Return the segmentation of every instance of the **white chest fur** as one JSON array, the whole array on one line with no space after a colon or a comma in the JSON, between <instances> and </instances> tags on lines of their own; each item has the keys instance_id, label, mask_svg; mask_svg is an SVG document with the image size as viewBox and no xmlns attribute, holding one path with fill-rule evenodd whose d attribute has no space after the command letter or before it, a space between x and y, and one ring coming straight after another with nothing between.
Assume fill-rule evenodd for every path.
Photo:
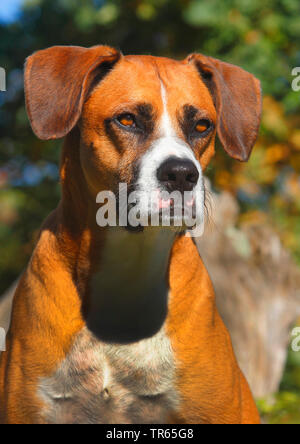
<instances>
[{"instance_id":1,"label":"white chest fur","mask_svg":"<svg viewBox=\"0 0 300 444\"><path fill-rule=\"evenodd\" d=\"M100 342L85 328L79 334L69 354L65 360L51 377L41 380L39 387L39 395L45 403L44 418L47 423L64 424L72 424L155 423L165 423L168 419L168 415L177 408L178 397L174 387L175 368L171 345L163 329L157 334L151 338L131 345L108 345Z\"/></svg>"}]
</instances>

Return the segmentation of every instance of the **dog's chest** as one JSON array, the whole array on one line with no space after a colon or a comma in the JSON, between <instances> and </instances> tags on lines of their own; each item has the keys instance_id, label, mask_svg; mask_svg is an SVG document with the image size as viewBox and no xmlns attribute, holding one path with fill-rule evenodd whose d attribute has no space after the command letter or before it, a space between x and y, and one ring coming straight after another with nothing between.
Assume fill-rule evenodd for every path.
<instances>
[{"instance_id":1,"label":"dog's chest","mask_svg":"<svg viewBox=\"0 0 300 444\"><path fill-rule=\"evenodd\" d=\"M167 421L170 414L177 408L178 398L174 385L175 367L170 342L163 330L153 337L135 344L123 346L106 345L96 340L88 330L84 329L78 336L68 356L52 376L41 381L39 387L39 395L45 403L45 409L43 413L44 420L48 423L105 423L163 423Z\"/></svg>"}]
</instances>

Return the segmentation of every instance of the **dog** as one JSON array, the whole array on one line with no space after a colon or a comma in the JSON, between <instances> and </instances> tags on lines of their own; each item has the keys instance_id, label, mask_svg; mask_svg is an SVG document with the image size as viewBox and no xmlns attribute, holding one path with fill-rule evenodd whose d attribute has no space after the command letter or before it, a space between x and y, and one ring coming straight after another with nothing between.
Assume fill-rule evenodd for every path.
<instances>
[{"instance_id":1,"label":"dog","mask_svg":"<svg viewBox=\"0 0 300 444\"><path fill-rule=\"evenodd\" d=\"M143 196L155 192L161 205L160 195L164 190L195 193L192 203L199 219L204 218L203 175L214 153L216 134L228 155L240 161L247 161L259 132L261 109L260 82L251 74L238 67L201 54L192 54L183 61L149 56L125 56L107 45L88 48L56 46L36 53L28 58L25 67L25 91L27 112L34 133L42 140L64 138L60 172L63 199L45 222L29 264L18 285L14 298L11 327L7 339L7 350L0 357L0 422L4 424L73 424L158 423L258 424L260 419L252 394L235 358L230 337L217 311L212 283L197 250L190 227L100 226L96 222L98 192L109 190L117 195L119 183L123 183L136 192L139 213L147 217L150 209Z\"/></svg>"}]
</instances>

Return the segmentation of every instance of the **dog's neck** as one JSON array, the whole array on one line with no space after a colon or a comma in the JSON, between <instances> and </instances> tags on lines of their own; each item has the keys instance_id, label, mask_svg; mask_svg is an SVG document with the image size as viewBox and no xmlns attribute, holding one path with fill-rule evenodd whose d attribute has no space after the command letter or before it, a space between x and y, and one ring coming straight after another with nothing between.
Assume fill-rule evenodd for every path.
<instances>
[{"instance_id":1,"label":"dog's neck","mask_svg":"<svg viewBox=\"0 0 300 444\"><path fill-rule=\"evenodd\" d=\"M163 324L167 314L168 292L168 268L170 255L177 233L169 228L158 227L154 228L148 227L140 232L131 232L122 227L114 227L100 228L96 222L97 205L95 200L88 193L79 160L79 147L73 144L79 136L70 134L65 143L61 174L62 175L63 197L59 210L64 221L62 226L65 231L62 236L62 251L76 251L70 259L70 267L75 270L74 279L83 303L83 310L88 326L100 339L110 342L126 343L149 337L156 333ZM72 183L68 182L70 177L77 178ZM72 155L69 154L72 147Z\"/></svg>"},{"instance_id":2,"label":"dog's neck","mask_svg":"<svg viewBox=\"0 0 300 444\"><path fill-rule=\"evenodd\" d=\"M87 319L87 325L99 338L109 342L127 343L153 336L162 327L167 314L168 290L168 267L171 250L176 234L169 229L157 228L148 228L142 232L136 233L130 233L123 228L108 228L105 233L105 239L99 263L99 270L92 275L90 286L90 301Z\"/></svg>"}]
</instances>

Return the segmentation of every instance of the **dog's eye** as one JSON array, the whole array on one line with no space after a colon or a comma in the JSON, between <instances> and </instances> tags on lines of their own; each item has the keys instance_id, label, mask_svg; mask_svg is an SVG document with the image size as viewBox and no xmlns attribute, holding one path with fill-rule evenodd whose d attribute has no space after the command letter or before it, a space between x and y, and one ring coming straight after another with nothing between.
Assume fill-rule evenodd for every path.
<instances>
[{"instance_id":1,"label":"dog's eye","mask_svg":"<svg viewBox=\"0 0 300 444\"><path fill-rule=\"evenodd\" d=\"M200 134L202 135L208 131L211 127L211 123L210 121L205 119L202 119L198 121L195 127L195 131Z\"/></svg>"},{"instance_id":2,"label":"dog's eye","mask_svg":"<svg viewBox=\"0 0 300 444\"><path fill-rule=\"evenodd\" d=\"M136 127L136 123L135 118L133 115L129 114L123 114L117 118L118 123L122 125L123 127L130 128L134 128Z\"/></svg>"}]
</instances>

